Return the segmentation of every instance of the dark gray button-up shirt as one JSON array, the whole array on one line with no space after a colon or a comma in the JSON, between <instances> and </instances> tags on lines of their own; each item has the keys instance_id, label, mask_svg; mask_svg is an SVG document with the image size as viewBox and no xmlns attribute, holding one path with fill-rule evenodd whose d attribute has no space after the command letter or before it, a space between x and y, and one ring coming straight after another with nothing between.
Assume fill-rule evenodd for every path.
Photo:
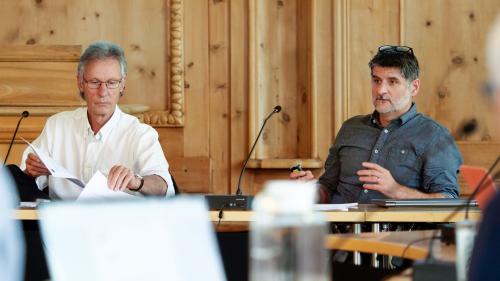
<instances>
[{"instance_id":1,"label":"dark gray button-up shirt","mask_svg":"<svg viewBox=\"0 0 500 281\"><path fill-rule=\"evenodd\" d=\"M457 175L459 167L463 162L461 155L453 139L446 128L428 117L417 112L416 105L412 104L410 110L398 119L394 120L385 129L378 124L378 112L375 111L372 115L356 116L344 122L329 153L328 157L325 163L325 171L317 182L330 190L332 203L346 203L350 202L369 203L372 198L385 198L386 196L377 191L365 190L358 178L357 171L365 168L360 163L365 162L373 162L389 170L394 178L398 183L425 193L441 193L447 197L458 197L458 184Z\"/></svg>"}]
</instances>

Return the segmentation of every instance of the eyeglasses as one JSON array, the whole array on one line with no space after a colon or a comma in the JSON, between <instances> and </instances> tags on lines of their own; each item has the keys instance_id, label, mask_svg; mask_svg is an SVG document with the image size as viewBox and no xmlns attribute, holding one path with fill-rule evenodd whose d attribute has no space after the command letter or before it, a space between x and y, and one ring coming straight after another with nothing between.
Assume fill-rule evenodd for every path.
<instances>
[{"instance_id":1,"label":"eyeglasses","mask_svg":"<svg viewBox=\"0 0 500 281\"><path fill-rule=\"evenodd\" d=\"M396 52L409 53L412 55L414 55L413 50L411 47L405 46L384 45L383 45L378 48L379 53L380 52Z\"/></svg>"},{"instance_id":2,"label":"eyeglasses","mask_svg":"<svg viewBox=\"0 0 500 281\"><path fill-rule=\"evenodd\" d=\"M90 81L83 78L83 80L87 85L90 89L99 89L103 83L105 84L107 89L117 89L123 80L123 78L119 80L114 80L102 81L95 79L90 80Z\"/></svg>"}]
</instances>

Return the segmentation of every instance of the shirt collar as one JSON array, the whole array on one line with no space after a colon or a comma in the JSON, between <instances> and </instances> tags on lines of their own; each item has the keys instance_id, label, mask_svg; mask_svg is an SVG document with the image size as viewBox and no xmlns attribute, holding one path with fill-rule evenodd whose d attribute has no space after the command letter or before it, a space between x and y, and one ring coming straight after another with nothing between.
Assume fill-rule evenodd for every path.
<instances>
[{"instance_id":1,"label":"shirt collar","mask_svg":"<svg viewBox=\"0 0 500 281\"><path fill-rule=\"evenodd\" d=\"M412 102L412 104L409 110L397 119L392 121L391 123L396 123L400 126L404 124L410 120L417 115L417 110L415 102ZM379 124L379 114L375 109L370 118L370 123L378 126Z\"/></svg>"},{"instance_id":2,"label":"shirt collar","mask_svg":"<svg viewBox=\"0 0 500 281\"><path fill-rule=\"evenodd\" d=\"M87 116L87 112L85 110L86 122L86 127L87 135L92 137L98 140L100 140L104 141L116 125L118 122L122 113L123 112L119 109L118 105L116 105L115 110L112 116L111 117L98 132L94 135Z\"/></svg>"}]
</instances>

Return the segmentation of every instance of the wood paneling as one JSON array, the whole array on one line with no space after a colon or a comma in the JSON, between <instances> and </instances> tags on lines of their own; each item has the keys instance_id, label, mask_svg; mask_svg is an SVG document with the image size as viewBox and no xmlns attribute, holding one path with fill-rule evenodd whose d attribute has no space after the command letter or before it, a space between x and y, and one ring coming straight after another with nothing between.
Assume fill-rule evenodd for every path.
<instances>
[{"instance_id":1,"label":"wood paneling","mask_svg":"<svg viewBox=\"0 0 500 281\"><path fill-rule=\"evenodd\" d=\"M229 127L230 112L229 108L230 100L229 94L230 88L230 75L229 54L230 50L229 39L229 5L228 1L210 1L208 7L209 23L209 121L210 130L209 134L210 158L212 162L210 173L211 177L211 192L216 193L229 193L230 171L230 152Z\"/></svg>"},{"instance_id":2,"label":"wood paneling","mask_svg":"<svg viewBox=\"0 0 500 281\"><path fill-rule=\"evenodd\" d=\"M184 76L184 111L183 128L157 128L160 140L177 180L185 192L234 193L241 166L264 118L277 103L283 105L283 112L271 119L253 157L258 167L248 170L243 180L244 192L257 193L267 180L288 178L286 166L291 162L286 159L315 160L314 166L325 159L330 145L341 123L348 117L371 112L369 61L381 44L405 44L413 47L421 63L422 89L416 99L419 110L444 124L456 138L465 140L459 144L466 164L487 166L498 152L496 143L500 141L488 102L479 95L479 88L485 77L483 48L487 30L496 13L500 12L500 2L493 0L331 0L275 0L209 0L160 0L138 1L132 0L44 1L14 1L0 0L0 45L87 46L90 42L101 39L111 40L123 46L129 62L129 75L123 104L144 104L154 111L166 111L169 105L170 57L169 24L171 3L182 3L183 13L182 23ZM19 89L34 83L33 88L42 88L41 95L29 95L29 103L41 103L54 92L63 106L80 101L75 87L28 81L24 82L12 76L9 83ZM0 116L1 153L6 150L6 143L17 121L16 112L23 109L15 107L10 117ZM23 120L21 135L34 138L43 125L46 115ZM456 132L465 121L476 119L479 125L478 132L466 137ZM61 72L74 77L73 67L49 66L57 80ZM28 66L33 76L48 65L41 64ZM19 154L24 145L17 141L13 154ZM0 70L8 68L12 70L11 62L0 62ZM0 99L0 104L7 104L9 97L4 94ZM314 174L319 175L322 169L315 169ZM0 95L8 91L0 88ZM0 58L6 56L0 50Z\"/></svg>"},{"instance_id":3,"label":"wood paneling","mask_svg":"<svg viewBox=\"0 0 500 281\"><path fill-rule=\"evenodd\" d=\"M165 109L167 105L167 98L165 86L166 69L165 48L166 21L169 15L165 13L165 0L136 1L132 0L107 0L71 1L63 0L37 1L25 0L15 1L1 0L0 5L0 18L2 28L0 28L0 44L17 45L80 45L85 47L90 43L97 40L110 40L123 46L129 63L129 76L127 80L127 90L121 102L126 103L141 103L149 105L153 109ZM78 96L78 91L72 91L74 95Z\"/></svg>"},{"instance_id":4,"label":"wood paneling","mask_svg":"<svg viewBox=\"0 0 500 281\"><path fill-rule=\"evenodd\" d=\"M499 140L498 135L494 136L497 126L492 117L492 112L485 101L481 96L481 87L486 78L485 65L485 41L488 28L497 14L500 10L500 2L493 0L469 1L438 1L426 0L417 2L413 1L406 1L403 21L404 35L406 44L413 47L420 61L422 86L419 94L416 98L420 110L437 120L448 128L458 138L466 138L457 132L461 125L472 119L476 119L479 126L477 132L467 138L468 140L487 141L492 139Z\"/></svg>"},{"instance_id":5,"label":"wood paneling","mask_svg":"<svg viewBox=\"0 0 500 281\"><path fill-rule=\"evenodd\" d=\"M8 106L12 105L23 106L51 106L82 105L76 86L75 71L77 63L67 62L0 62L0 106Z\"/></svg>"}]
</instances>

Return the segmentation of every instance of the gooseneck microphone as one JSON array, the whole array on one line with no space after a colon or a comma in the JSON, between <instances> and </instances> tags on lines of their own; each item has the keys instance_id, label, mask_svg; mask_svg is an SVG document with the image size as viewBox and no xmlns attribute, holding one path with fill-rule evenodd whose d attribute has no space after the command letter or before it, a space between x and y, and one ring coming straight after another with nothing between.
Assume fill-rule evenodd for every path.
<instances>
[{"instance_id":1,"label":"gooseneck microphone","mask_svg":"<svg viewBox=\"0 0 500 281\"><path fill-rule=\"evenodd\" d=\"M223 210L246 210L251 208L251 204L254 196L248 195L243 195L241 189L241 180L249 160L258 140L260 137L268 119L274 114L280 112L282 108L281 106L277 105L269 115L265 118L260 130L246 159L241 170L236 191L236 195L205 195L205 198L208 204L209 209L214 210L219 210L219 223L223 216Z\"/></svg>"},{"instance_id":2,"label":"gooseneck microphone","mask_svg":"<svg viewBox=\"0 0 500 281\"><path fill-rule=\"evenodd\" d=\"M236 195L242 195L241 186L240 187L242 177L246 168L248 162L262 133L268 120L273 114L278 113L283 109L280 105L276 105L273 110L265 119L256 138L250 151L244 163L241 171L239 177L237 186Z\"/></svg>"},{"instance_id":3,"label":"gooseneck microphone","mask_svg":"<svg viewBox=\"0 0 500 281\"><path fill-rule=\"evenodd\" d=\"M25 118L29 116L29 112L28 111L24 111L21 113L21 117L19 119L14 132L10 143L4 160L3 165L4 167L6 163L8 158L16 136L21 122L23 118Z\"/></svg>"}]
</instances>

